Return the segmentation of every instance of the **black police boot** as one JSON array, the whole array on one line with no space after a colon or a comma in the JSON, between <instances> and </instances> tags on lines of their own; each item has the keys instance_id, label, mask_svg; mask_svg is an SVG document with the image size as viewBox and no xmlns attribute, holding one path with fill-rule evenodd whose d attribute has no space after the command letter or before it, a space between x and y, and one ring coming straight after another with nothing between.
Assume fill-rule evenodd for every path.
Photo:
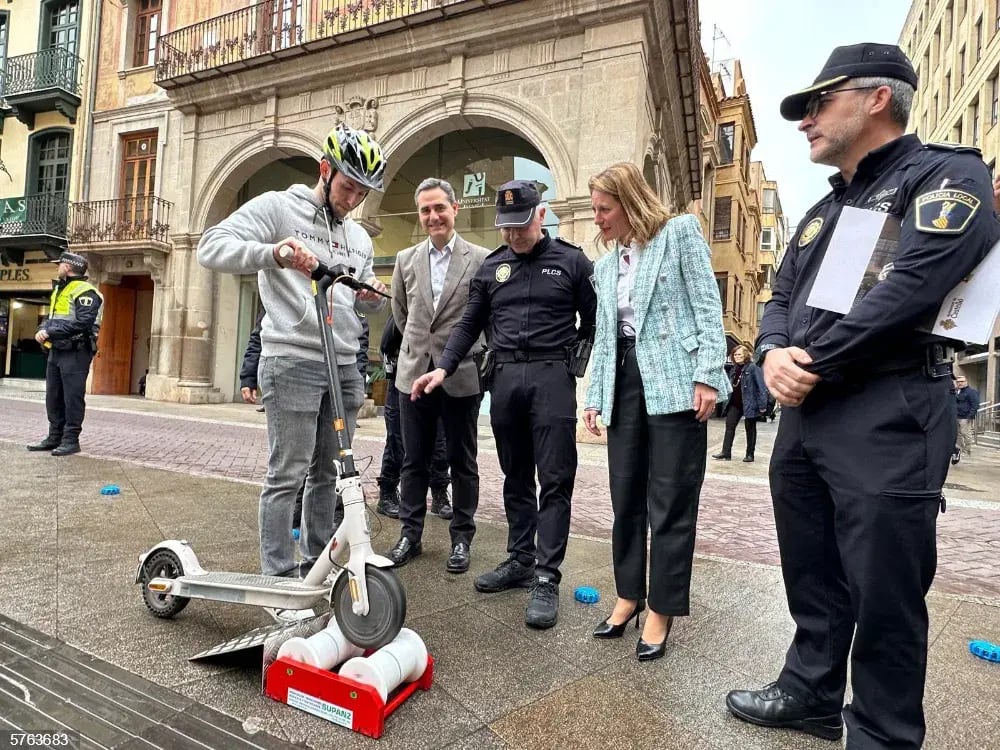
<instances>
[{"instance_id":1,"label":"black police boot","mask_svg":"<svg viewBox=\"0 0 1000 750\"><path fill-rule=\"evenodd\" d=\"M509 558L498 565L495 570L485 573L476 579L474 585L477 591L484 593L497 593L514 587L527 588L533 584L535 571L534 564L527 566L523 564L515 558Z\"/></svg>"},{"instance_id":2,"label":"black police boot","mask_svg":"<svg viewBox=\"0 0 1000 750\"><path fill-rule=\"evenodd\" d=\"M759 690L749 691L730 691L726 698L726 704L729 711L739 719L764 727L793 729L828 740L840 740L843 733L843 720L840 712L831 713L808 706L786 692L774 682Z\"/></svg>"},{"instance_id":3,"label":"black police boot","mask_svg":"<svg viewBox=\"0 0 1000 750\"><path fill-rule=\"evenodd\" d=\"M51 451L51 455L56 456L64 456L79 453L81 448L78 442L64 442Z\"/></svg>"},{"instance_id":4,"label":"black police boot","mask_svg":"<svg viewBox=\"0 0 1000 750\"><path fill-rule=\"evenodd\" d=\"M376 512L389 518L398 519L399 515L400 496L397 484L391 484L378 477L377 482L379 486L379 500L376 506Z\"/></svg>"},{"instance_id":5,"label":"black police boot","mask_svg":"<svg viewBox=\"0 0 1000 750\"><path fill-rule=\"evenodd\" d=\"M26 449L33 452L40 451L50 451L58 447L61 442L61 437L55 437L50 435L38 442L26 445Z\"/></svg>"},{"instance_id":6,"label":"black police boot","mask_svg":"<svg viewBox=\"0 0 1000 750\"><path fill-rule=\"evenodd\" d=\"M446 520L450 520L453 516L453 509L451 505L447 487L443 487L438 489L432 489L432 500L430 512Z\"/></svg>"},{"instance_id":7,"label":"black police boot","mask_svg":"<svg viewBox=\"0 0 1000 750\"><path fill-rule=\"evenodd\" d=\"M553 627L557 623L559 598L559 585L547 576L540 576L535 579L531 592L531 598L526 609L525 622L527 626L538 629L545 629Z\"/></svg>"}]
</instances>

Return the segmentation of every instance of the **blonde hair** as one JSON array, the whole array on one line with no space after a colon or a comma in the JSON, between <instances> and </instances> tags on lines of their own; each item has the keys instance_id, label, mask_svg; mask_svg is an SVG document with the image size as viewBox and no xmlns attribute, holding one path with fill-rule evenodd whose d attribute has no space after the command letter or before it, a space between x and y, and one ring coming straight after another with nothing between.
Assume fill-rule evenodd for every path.
<instances>
[{"instance_id":1,"label":"blonde hair","mask_svg":"<svg viewBox=\"0 0 1000 750\"><path fill-rule=\"evenodd\" d=\"M621 240L633 240L646 244L656 235L673 215L657 196L645 180L637 166L629 162L620 162L610 166L598 174L591 177L588 182L588 189L592 192L596 190L614 197L621 205L631 229L631 236ZM598 235L597 242L606 246L606 242Z\"/></svg>"}]
</instances>

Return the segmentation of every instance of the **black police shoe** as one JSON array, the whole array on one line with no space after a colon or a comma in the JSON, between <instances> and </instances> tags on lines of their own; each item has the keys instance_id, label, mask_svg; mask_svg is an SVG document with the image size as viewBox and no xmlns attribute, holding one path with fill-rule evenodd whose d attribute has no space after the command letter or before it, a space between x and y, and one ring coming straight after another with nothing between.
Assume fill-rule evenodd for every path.
<instances>
[{"instance_id":1,"label":"black police shoe","mask_svg":"<svg viewBox=\"0 0 1000 750\"><path fill-rule=\"evenodd\" d=\"M419 541L414 543L405 537L401 537L393 548L387 553L386 557L393 562L395 567L402 567L411 560L422 553L422 545Z\"/></svg>"},{"instance_id":2,"label":"black police shoe","mask_svg":"<svg viewBox=\"0 0 1000 750\"><path fill-rule=\"evenodd\" d=\"M53 450L51 451L51 455L56 456L64 456L79 453L81 450L79 443L62 443Z\"/></svg>"},{"instance_id":3,"label":"black police shoe","mask_svg":"<svg viewBox=\"0 0 1000 750\"><path fill-rule=\"evenodd\" d=\"M452 519L453 515L453 509L451 505L447 487L437 489L432 489L432 501L430 510L431 514L436 515L446 520Z\"/></svg>"},{"instance_id":4,"label":"black police shoe","mask_svg":"<svg viewBox=\"0 0 1000 750\"><path fill-rule=\"evenodd\" d=\"M391 487L380 483L379 496L379 500L376 506L376 512L387 517L395 519L399 519L399 510L400 500L398 487Z\"/></svg>"},{"instance_id":5,"label":"black police shoe","mask_svg":"<svg viewBox=\"0 0 1000 750\"><path fill-rule=\"evenodd\" d=\"M803 703L780 688L775 681L757 691L730 691L726 698L726 704L729 711L739 719L764 727L793 729L828 740L839 740L843 733L843 721L841 713L826 713Z\"/></svg>"},{"instance_id":6,"label":"black police shoe","mask_svg":"<svg viewBox=\"0 0 1000 750\"><path fill-rule=\"evenodd\" d=\"M515 558L509 558L497 566L494 570L479 576L475 581L474 586L477 591L484 593L496 593L515 587L525 588L530 587L534 581L535 568L533 564L529 566L524 565Z\"/></svg>"},{"instance_id":7,"label":"black police shoe","mask_svg":"<svg viewBox=\"0 0 1000 750\"><path fill-rule=\"evenodd\" d=\"M26 449L29 451L50 451L58 447L61 442L60 438L47 437L38 442L26 445Z\"/></svg>"},{"instance_id":8,"label":"black police shoe","mask_svg":"<svg viewBox=\"0 0 1000 750\"><path fill-rule=\"evenodd\" d=\"M559 586L552 579L546 576L540 576L535 579L531 592L531 597L525 613L525 622L527 626L538 629L545 629L553 627L557 623L559 598Z\"/></svg>"},{"instance_id":9,"label":"black police shoe","mask_svg":"<svg viewBox=\"0 0 1000 750\"><path fill-rule=\"evenodd\" d=\"M447 572L457 574L466 572L470 565L471 558L469 545L463 542L459 542L454 545L447 561L446 568Z\"/></svg>"}]
</instances>

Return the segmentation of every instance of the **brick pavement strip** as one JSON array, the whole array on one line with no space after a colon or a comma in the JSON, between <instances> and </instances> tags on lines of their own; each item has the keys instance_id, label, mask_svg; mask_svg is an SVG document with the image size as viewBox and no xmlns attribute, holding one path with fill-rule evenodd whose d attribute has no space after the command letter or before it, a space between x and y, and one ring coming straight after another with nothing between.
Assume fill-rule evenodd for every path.
<instances>
[{"instance_id":1,"label":"brick pavement strip","mask_svg":"<svg viewBox=\"0 0 1000 750\"><path fill-rule=\"evenodd\" d=\"M89 408L82 439L85 454L92 457L137 463L145 466L243 482L260 483L266 471L267 448L266 431L258 426L135 412ZM777 566L779 557L769 493L765 485L708 477L703 488L698 523L697 553L729 559ZM938 523L938 567L933 589L943 592L1000 599L1000 510L950 506ZM572 532L604 540L610 537L612 519L606 468L582 464L578 471L573 501ZM0 398L0 440L26 443L43 436L45 421L44 404L34 401ZM483 521L505 523L501 492L502 477L494 451L480 447L481 498L478 514ZM354 445L359 467L368 467L364 474L370 497L374 492L383 443L382 438L360 437Z\"/></svg>"}]
</instances>

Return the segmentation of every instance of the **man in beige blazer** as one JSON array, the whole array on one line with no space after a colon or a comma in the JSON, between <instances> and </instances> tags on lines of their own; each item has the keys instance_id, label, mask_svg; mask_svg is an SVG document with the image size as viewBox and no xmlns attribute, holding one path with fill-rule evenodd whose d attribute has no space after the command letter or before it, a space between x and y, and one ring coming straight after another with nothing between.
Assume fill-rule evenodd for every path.
<instances>
[{"instance_id":1,"label":"man in beige blazer","mask_svg":"<svg viewBox=\"0 0 1000 750\"><path fill-rule=\"evenodd\" d=\"M465 311L470 283L489 251L483 247L465 242L454 230L458 207L453 187L443 179L427 178L417 187L415 198L419 219L428 239L397 254L392 283L392 306L394 319L403 336L396 368L395 386L400 392L400 417L404 454L401 476L400 508L401 536L387 556L399 567L422 552L421 540L426 510L430 460L433 452L438 419L443 420L452 485L451 551L445 568L452 573L463 573L469 569L471 544L475 531L474 515L478 505L477 424L481 393L477 369L471 353L463 359L454 373L431 395L415 401L409 397L413 381L436 367L451 332Z\"/></svg>"}]
</instances>

